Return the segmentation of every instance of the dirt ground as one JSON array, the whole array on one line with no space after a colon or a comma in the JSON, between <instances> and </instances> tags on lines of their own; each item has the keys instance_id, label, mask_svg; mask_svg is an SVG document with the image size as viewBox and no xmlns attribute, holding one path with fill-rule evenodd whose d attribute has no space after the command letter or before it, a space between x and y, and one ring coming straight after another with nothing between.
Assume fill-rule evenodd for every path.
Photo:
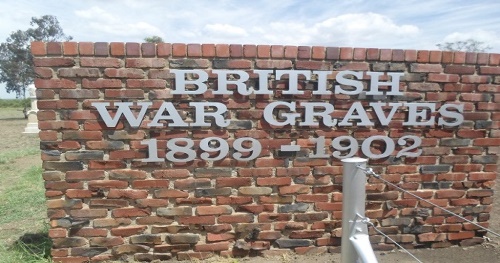
<instances>
[{"instance_id":1,"label":"dirt ground","mask_svg":"<svg viewBox=\"0 0 500 263\"><path fill-rule=\"evenodd\" d=\"M456 247L437 249L423 249L409 250L422 262L452 262L456 263L461 262L483 262L487 263L500 262L500 237L495 237L488 233L488 238L483 244L470 247ZM5 115L0 112L0 153L16 149L21 149L32 145L37 142L37 137L32 135L26 135L22 133L26 124L26 120L20 117L22 113L12 112ZM206 260L206 262L218 262L235 263L239 262L256 263L270 263L315 262L319 263L326 262L340 262L341 254L327 254L318 255L302 255L288 254L283 256L271 258L261 258L263 257L230 259L214 258ZM393 251L376 251L375 253L379 262L385 262L389 263L398 262L418 262L407 254L398 250ZM497 178L497 183L495 187L495 198L490 220L490 229L500 234L500 178ZM23 166L30 165L39 165L41 164L38 154L29 158L22 158Z\"/></svg>"}]
</instances>

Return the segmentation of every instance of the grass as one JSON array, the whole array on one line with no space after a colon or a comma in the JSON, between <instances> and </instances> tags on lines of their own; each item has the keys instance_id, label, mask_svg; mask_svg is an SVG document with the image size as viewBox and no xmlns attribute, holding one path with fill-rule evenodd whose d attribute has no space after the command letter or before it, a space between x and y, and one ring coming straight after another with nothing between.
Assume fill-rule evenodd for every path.
<instances>
[{"instance_id":1,"label":"grass","mask_svg":"<svg viewBox=\"0 0 500 263\"><path fill-rule=\"evenodd\" d=\"M39 233L33 234L26 234L19 238L15 243L10 246L0 245L0 255L3 263L16 263L20 262L35 263L47 263L52 262L50 258L50 251L52 244L52 242L48 236L46 228L45 230Z\"/></svg>"},{"instance_id":2,"label":"grass","mask_svg":"<svg viewBox=\"0 0 500 263\"><path fill-rule=\"evenodd\" d=\"M41 174L42 170L40 165L29 165L39 158L39 150L36 146L37 141L21 135L14 141L10 137L6 138L5 134L0 138L4 141L0 150L0 262L11 263L25 262L32 263L44 263L51 262L50 256L51 241L48 236L48 227L46 219L45 190ZM12 120L8 122L0 120L0 124L9 129L16 124ZM25 125L21 119L16 130ZM10 111L7 109L0 109L0 111Z\"/></svg>"},{"instance_id":3,"label":"grass","mask_svg":"<svg viewBox=\"0 0 500 263\"><path fill-rule=\"evenodd\" d=\"M4 153L0 153L0 165L10 163L14 161L19 158L27 156L32 155L38 154L41 151L37 148L27 148L23 149L19 149L11 151Z\"/></svg>"},{"instance_id":4,"label":"grass","mask_svg":"<svg viewBox=\"0 0 500 263\"><path fill-rule=\"evenodd\" d=\"M17 181L11 181L11 185L0 194L0 224L4 224L19 221L25 220L33 216L31 215L45 213L45 199L44 195L45 191L43 187L43 182L41 182L41 167L32 167L25 171Z\"/></svg>"},{"instance_id":5,"label":"grass","mask_svg":"<svg viewBox=\"0 0 500 263\"><path fill-rule=\"evenodd\" d=\"M30 99L0 99L0 108L21 108L21 109L30 105Z\"/></svg>"}]
</instances>

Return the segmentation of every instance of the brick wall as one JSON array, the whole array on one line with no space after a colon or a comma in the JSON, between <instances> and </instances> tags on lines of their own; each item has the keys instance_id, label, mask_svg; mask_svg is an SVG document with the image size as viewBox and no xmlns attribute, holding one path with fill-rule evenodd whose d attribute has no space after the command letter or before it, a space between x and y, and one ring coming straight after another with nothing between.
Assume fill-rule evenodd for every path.
<instances>
[{"instance_id":1,"label":"brick wall","mask_svg":"<svg viewBox=\"0 0 500 263\"><path fill-rule=\"evenodd\" d=\"M490 217L500 142L500 54L379 49L295 46L199 44L103 43L76 42L50 43L34 42L31 47L38 76L36 80L41 148L51 237L54 242L52 253L55 261L77 262L131 257L136 260L204 258L214 254L235 256L246 255L274 255L291 251L302 253L338 252L341 237L342 179L342 161L331 156L335 149L329 147L334 139L344 135L343 147L351 137L360 144L375 135L393 139L395 146L384 158L370 160L369 165L386 179L411 192L486 226ZM386 233L406 247L445 247L456 244L467 245L481 243L484 231L387 186L373 177L367 183L366 214ZM360 102L374 126L361 125L355 120L348 125L330 127L318 120L319 125L272 125L264 120L265 107L276 101L297 103L298 122L305 119L303 106L308 102L326 102L334 105L335 111L330 115L339 122L356 102ZM278 70L313 70L330 71L326 77L328 90L333 90L340 71L360 72L365 94L315 94L320 79L308 81L299 77L298 88L301 94L286 94L290 84L286 77L275 78ZM225 128L210 123L207 127L173 127L169 124L159 127L148 126L164 102L171 102L183 122L192 123L196 113L190 102L219 102L228 109L223 116L231 122ZM270 95L242 95L235 92L236 85L228 85L229 94L216 95L219 81L212 70L240 70L250 72L246 86L258 87L259 83L255 70L272 70L268 80ZM117 110L115 102L152 102L138 128L121 118L114 127L106 124L100 112L92 104L96 102L111 102L108 110L112 118ZM418 110L425 113L420 120L435 118L430 125L404 125L406 121L417 109L403 104L385 126L381 124L370 107L370 102L399 103L432 103L437 110ZM208 90L202 94L175 94L176 85L173 70L200 69L208 73ZM390 81L390 73L403 73L399 85L400 95L366 95L373 76L367 72L383 72L380 81ZM194 144L180 151L194 151L194 157L185 162L166 160L168 142L180 138L180 148L191 140ZM437 109L446 105L463 105L463 122L458 126L438 125L438 120L446 118ZM202 158L200 143L207 137L221 138L209 148L226 143L231 151L215 161L216 152ZM396 156L403 147L396 142L407 134L421 139L418 156ZM251 149L256 143L247 138L254 138L262 147L257 157L249 160L234 159L235 144ZM396 247L371 229L371 240L375 249L386 250ZM379 139L368 145L368 150L374 155L386 153L387 145ZM143 162L152 152L145 140L156 139L158 162ZM323 137L325 158L310 158L316 151L318 137ZM271 113L280 122L290 110L281 106ZM280 145L300 145L300 152L283 152ZM136 105L131 110L140 117L140 106ZM185 158L186 154L176 153L169 158ZM354 155L364 157L363 151L357 150ZM383 108L387 117L391 109ZM379 90L387 92L387 85Z\"/></svg>"}]
</instances>

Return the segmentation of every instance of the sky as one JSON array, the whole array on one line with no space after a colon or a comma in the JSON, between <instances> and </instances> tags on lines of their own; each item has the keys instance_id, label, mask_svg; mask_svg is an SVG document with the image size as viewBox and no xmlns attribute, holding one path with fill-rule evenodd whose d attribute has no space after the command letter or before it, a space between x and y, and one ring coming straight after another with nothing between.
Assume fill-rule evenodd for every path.
<instances>
[{"instance_id":1,"label":"sky","mask_svg":"<svg viewBox=\"0 0 500 263\"><path fill-rule=\"evenodd\" d=\"M30 27L30 18L46 15L55 15L65 33L73 37L73 41L112 42L142 42L145 37L156 35L171 43L196 43L261 44L380 48L401 49L436 50L436 43L453 42L472 38L483 42L492 48L487 52L500 53L500 0L347 0L150 0L0 0L0 42L4 42L12 32L19 29L24 30ZM0 84L0 98L14 98L13 94L6 94L4 85Z\"/></svg>"}]
</instances>

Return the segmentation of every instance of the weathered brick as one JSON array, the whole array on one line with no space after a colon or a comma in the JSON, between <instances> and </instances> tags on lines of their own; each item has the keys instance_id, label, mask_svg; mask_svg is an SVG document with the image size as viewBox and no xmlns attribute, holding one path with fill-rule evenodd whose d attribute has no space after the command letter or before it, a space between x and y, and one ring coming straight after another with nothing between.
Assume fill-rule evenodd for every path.
<instances>
[{"instance_id":1,"label":"weathered brick","mask_svg":"<svg viewBox=\"0 0 500 263\"><path fill-rule=\"evenodd\" d=\"M156 212L158 216L189 216L193 214L192 209L191 207L174 207L170 208L158 208Z\"/></svg>"},{"instance_id":2,"label":"weathered brick","mask_svg":"<svg viewBox=\"0 0 500 263\"><path fill-rule=\"evenodd\" d=\"M272 188L268 187L240 187L239 189L239 193L242 195L268 195L272 193Z\"/></svg>"},{"instance_id":3,"label":"weathered brick","mask_svg":"<svg viewBox=\"0 0 500 263\"><path fill-rule=\"evenodd\" d=\"M170 243L175 244L195 244L199 242L200 240L200 236L197 234L171 234L166 237Z\"/></svg>"},{"instance_id":4,"label":"weathered brick","mask_svg":"<svg viewBox=\"0 0 500 263\"><path fill-rule=\"evenodd\" d=\"M86 243L86 239L81 237L68 237L66 238L57 238L53 239L53 247L56 248L60 248L79 247L84 246Z\"/></svg>"},{"instance_id":5,"label":"weathered brick","mask_svg":"<svg viewBox=\"0 0 500 263\"><path fill-rule=\"evenodd\" d=\"M130 237L129 242L132 244L150 244L148 245L155 244L161 244L162 242L161 237L160 235L146 234L142 234L140 235L135 235Z\"/></svg>"},{"instance_id":6,"label":"weathered brick","mask_svg":"<svg viewBox=\"0 0 500 263\"><path fill-rule=\"evenodd\" d=\"M275 241L277 245L281 248L288 248L303 247L307 247L312 245L314 243L310 240L304 239L279 239Z\"/></svg>"},{"instance_id":7,"label":"weathered brick","mask_svg":"<svg viewBox=\"0 0 500 263\"><path fill-rule=\"evenodd\" d=\"M144 253L149 251L149 247L144 245L140 245L124 244L126 245L121 245L113 247L112 250L112 254L116 256L124 255L125 254L129 254Z\"/></svg>"}]
</instances>

